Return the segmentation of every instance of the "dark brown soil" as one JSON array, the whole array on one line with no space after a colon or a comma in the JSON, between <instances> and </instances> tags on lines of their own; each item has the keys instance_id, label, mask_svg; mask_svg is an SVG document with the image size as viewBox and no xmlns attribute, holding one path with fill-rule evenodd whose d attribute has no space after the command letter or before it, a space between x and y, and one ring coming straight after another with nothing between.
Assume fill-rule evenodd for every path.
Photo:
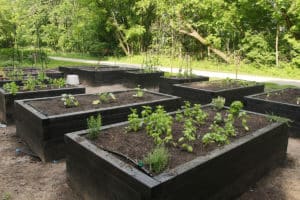
<instances>
[{"instance_id":1,"label":"dark brown soil","mask_svg":"<svg viewBox=\"0 0 300 200\"><path fill-rule=\"evenodd\" d=\"M165 96L157 95L149 92L145 92L143 97L139 98L132 96L137 93L134 91L123 91L125 92L114 93L116 100L96 105L93 105L92 102L99 99L98 95L95 94L75 96L79 102L80 105L77 107L66 108L63 104L60 97L52 99L33 101L28 101L28 104L37 110L45 115L55 115L74 112L91 110L103 108L112 107L123 105L156 100L167 98Z\"/></svg>"},{"instance_id":2,"label":"dark brown soil","mask_svg":"<svg viewBox=\"0 0 300 200\"><path fill-rule=\"evenodd\" d=\"M126 133L125 126L104 130L102 131L98 139L94 141L97 146L104 149L114 152L120 153L134 160L139 161L143 159L155 146L151 137L147 135L144 129L137 132L132 132ZM216 112L212 109L204 109L210 115L206 121L205 125L197 126L197 140L192 143L193 149L194 149L193 153L189 153L179 148L172 145L167 146L170 154L169 169L171 169L179 165L189 161L196 158L196 157L205 155L209 152L217 148L221 148L223 147L216 144L211 144L206 146L202 143L201 139L205 133L209 132L209 127L212 123ZM240 120L237 120L234 125L235 125L236 131L237 136L230 139L232 141L236 140L236 139L262 128L266 126L270 123L266 118L258 115L251 114L247 120L247 123L250 129L250 132L245 131L241 124ZM183 123L179 123L174 120L172 130L174 141L179 141L177 140L184 135L182 133L183 129ZM222 111L222 115L225 116L226 110Z\"/></svg>"},{"instance_id":3,"label":"dark brown soil","mask_svg":"<svg viewBox=\"0 0 300 200\"><path fill-rule=\"evenodd\" d=\"M257 97L262 99L275 101L285 103L293 104L297 105L297 98L300 98L300 89L299 89L289 88L291 89L286 89L278 91L271 92L261 95L257 96ZM300 106L300 101L298 105Z\"/></svg>"},{"instance_id":4,"label":"dark brown soil","mask_svg":"<svg viewBox=\"0 0 300 200\"><path fill-rule=\"evenodd\" d=\"M231 79L229 80L225 79L223 80L218 80L201 82L197 82L187 83L183 84L183 85L194 88L199 89L203 89L216 91L221 90L227 89L231 89L243 87L252 86L257 85L255 84L257 83L253 82L238 80Z\"/></svg>"}]
</instances>

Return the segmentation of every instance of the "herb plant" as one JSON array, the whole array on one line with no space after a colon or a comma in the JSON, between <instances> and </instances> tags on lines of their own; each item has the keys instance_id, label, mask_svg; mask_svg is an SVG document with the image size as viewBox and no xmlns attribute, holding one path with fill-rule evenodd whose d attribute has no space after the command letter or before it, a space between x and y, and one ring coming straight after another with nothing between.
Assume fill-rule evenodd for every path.
<instances>
[{"instance_id":1,"label":"herb plant","mask_svg":"<svg viewBox=\"0 0 300 200\"><path fill-rule=\"evenodd\" d=\"M145 124L146 128L146 132L154 139L154 143L158 145L170 142L173 138L172 134L172 130L173 118L169 115L167 113L163 108L162 106L157 106L156 110L147 117L147 123Z\"/></svg>"},{"instance_id":2,"label":"herb plant","mask_svg":"<svg viewBox=\"0 0 300 200\"><path fill-rule=\"evenodd\" d=\"M136 132L142 128L143 124L143 119L139 118L139 114L138 116L137 111L136 109L131 109L131 113L132 112L129 116L128 114L128 121L129 123L127 127L126 128L127 131L132 131Z\"/></svg>"},{"instance_id":3,"label":"herb plant","mask_svg":"<svg viewBox=\"0 0 300 200\"><path fill-rule=\"evenodd\" d=\"M216 98L212 99L212 102L211 103L213 107L217 110L220 110L224 108L225 102L225 98L219 96Z\"/></svg>"},{"instance_id":4,"label":"herb plant","mask_svg":"<svg viewBox=\"0 0 300 200\"><path fill-rule=\"evenodd\" d=\"M139 84L136 89L135 87L136 92L137 93L132 96L134 97L141 98L145 95L144 94L145 89L142 89Z\"/></svg>"},{"instance_id":5,"label":"herb plant","mask_svg":"<svg viewBox=\"0 0 300 200\"><path fill-rule=\"evenodd\" d=\"M79 106L79 103L77 99L71 94L62 94L62 98L61 99L63 102L65 107L68 108L75 107Z\"/></svg>"},{"instance_id":6,"label":"herb plant","mask_svg":"<svg viewBox=\"0 0 300 200\"><path fill-rule=\"evenodd\" d=\"M19 90L19 86L14 82L9 82L11 83L7 83L3 85L3 89L13 95L17 95L16 94Z\"/></svg>"},{"instance_id":7,"label":"herb plant","mask_svg":"<svg viewBox=\"0 0 300 200\"><path fill-rule=\"evenodd\" d=\"M108 103L112 101L115 101L116 99L115 95L112 93L101 93L100 92L99 97L98 99L93 101L93 105L101 104L104 103Z\"/></svg>"},{"instance_id":8,"label":"herb plant","mask_svg":"<svg viewBox=\"0 0 300 200\"><path fill-rule=\"evenodd\" d=\"M170 156L168 151L165 147L161 146L158 146L154 148L153 151L148 154L143 160L144 163L148 165L149 165L150 171L154 172L155 173L159 173L163 171L168 165L169 159Z\"/></svg>"},{"instance_id":9,"label":"herb plant","mask_svg":"<svg viewBox=\"0 0 300 200\"><path fill-rule=\"evenodd\" d=\"M66 80L63 78L57 78L59 79L54 79L51 81L54 86L58 88L62 88L66 86Z\"/></svg>"},{"instance_id":10,"label":"herb plant","mask_svg":"<svg viewBox=\"0 0 300 200\"><path fill-rule=\"evenodd\" d=\"M97 117L91 116L87 119L88 133L88 137L91 139L95 139L97 138L99 134L101 129L102 123L101 115L99 114L98 113Z\"/></svg>"},{"instance_id":11,"label":"herb plant","mask_svg":"<svg viewBox=\"0 0 300 200\"><path fill-rule=\"evenodd\" d=\"M37 84L37 80L36 80L31 76L30 75L26 81L25 80L24 88L25 90L34 91L36 88Z\"/></svg>"}]
</instances>

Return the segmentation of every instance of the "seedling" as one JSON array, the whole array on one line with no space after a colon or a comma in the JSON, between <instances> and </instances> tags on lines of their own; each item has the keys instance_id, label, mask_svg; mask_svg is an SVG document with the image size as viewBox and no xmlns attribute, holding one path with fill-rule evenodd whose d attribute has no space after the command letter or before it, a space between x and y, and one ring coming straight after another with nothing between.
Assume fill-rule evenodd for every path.
<instances>
[{"instance_id":1,"label":"seedling","mask_svg":"<svg viewBox=\"0 0 300 200\"><path fill-rule=\"evenodd\" d=\"M239 114L243 107L243 103L240 101L235 101L233 102L232 102L230 106L229 113L233 115L234 118L235 116L235 118L239 116Z\"/></svg>"},{"instance_id":2,"label":"seedling","mask_svg":"<svg viewBox=\"0 0 300 200\"><path fill-rule=\"evenodd\" d=\"M225 131L224 128L220 127L218 124L214 123L210 126L210 128L211 132L207 133L202 137L202 141L204 145L211 144L211 143L224 144L228 144L229 142L228 136L225 133L224 135Z\"/></svg>"},{"instance_id":3,"label":"seedling","mask_svg":"<svg viewBox=\"0 0 300 200\"><path fill-rule=\"evenodd\" d=\"M30 75L26 81L25 80L24 89L26 90L33 91L35 90L37 85L37 81L31 76Z\"/></svg>"},{"instance_id":4,"label":"seedling","mask_svg":"<svg viewBox=\"0 0 300 200\"><path fill-rule=\"evenodd\" d=\"M88 137L93 140L97 138L99 134L101 129L102 123L101 115L99 114L98 113L97 117L91 116L87 119L88 133Z\"/></svg>"},{"instance_id":5,"label":"seedling","mask_svg":"<svg viewBox=\"0 0 300 200\"><path fill-rule=\"evenodd\" d=\"M132 96L134 97L141 98L145 95L144 94L145 89L141 89L140 85L138 85L136 89L135 87L136 92L137 93Z\"/></svg>"},{"instance_id":6,"label":"seedling","mask_svg":"<svg viewBox=\"0 0 300 200\"><path fill-rule=\"evenodd\" d=\"M58 88L62 88L65 87L66 83L66 80L64 78L61 78L57 79L53 79L52 82L53 85Z\"/></svg>"},{"instance_id":7,"label":"seedling","mask_svg":"<svg viewBox=\"0 0 300 200\"><path fill-rule=\"evenodd\" d=\"M186 119L188 120L185 120L183 133L183 137L179 138L178 142L180 143L184 143L181 146L183 149L189 152L193 152L193 147L191 145L187 144L187 142L191 142L196 140L196 128L193 124L193 121L190 119Z\"/></svg>"},{"instance_id":8,"label":"seedling","mask_svg":"<svg viewBox=\"0 0 300 200\"><path fill-rule=\"evenodd\" d=\"M145 164L149 165L150 171L151 171L155 173L159 173L163 171L168 165L169 159L170 156L168 151L165 147L161 146L158 146L144 158L143 161Z\"/></svg>"},{"instance_id":9,"label":"seedling","mask_svg":"<svg viewBox=\"0 0 300 200\"><path fill-rule=\"evenodd\" d=\"M79 102L78 101L73 95L69 94L62 94L61 102L62 100L63 102L65 107L68 108L75 107L79 106Z\"/></svg>"},{"instance_id":10,"label":"seedling","mask_svg":"<svg viewBox=\"0 0 300 200\"><path fill-rule=\"evenodd\" d=\"M115 101L116 99L115 95L112 93L100 93L99 95L99 99L95 100L94 100L92 104L95 105L104 103L108 103L112 101Z\"/></svg>"},{"instance_id":11,"label":"seedling","mask_svg":"<svg viewBox=\"0 0 300 200\"><path fill-rule=\"evenodd\" d=\"M212 102L211 103L216 110L222 110L224 108L225 102L225 98L219 96L216 98L212 99Z\"/></svg>"},{"instance_id":12,"label":"seedling","mask_svg":"<svg viewBox=\"0 0 300 200\"><path fill-rule=\"evenodd\" d=\"M13 95L17 95L16 94L19 90L19 86L14 82L9 82L11 83L7 83L3 85L3 89Z\"/></svg>"}]
</instances>

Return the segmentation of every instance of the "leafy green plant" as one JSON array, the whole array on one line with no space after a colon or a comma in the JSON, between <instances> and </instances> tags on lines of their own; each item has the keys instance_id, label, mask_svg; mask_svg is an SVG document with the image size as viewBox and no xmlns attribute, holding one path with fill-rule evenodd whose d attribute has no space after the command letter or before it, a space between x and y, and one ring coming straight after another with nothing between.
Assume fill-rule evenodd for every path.
<instances>
[{"instance_id":1,"label":"leafy green plant","mask_svg":"<svg viewBox=\"0 0 300 200\"><path fill-rule=\"evenodd\" d=\"M173 118L169 115L167 113L163 108L162 106L157 106L156 110L147 117L146 130L147 134L151 136L154 140L155 144L161 145L159 144L161 144L170 142L173 138L172 134L172 130Z\"/></svg>"},{"instance_id":2,"label":"leafy green plant","mask_svg":"<svg viewBox=\"0 0 300 200\"><path fill-rule=\"evenodd\" d=\"M29 76L25 82L24 87L25 90L34 91L36 88L37 84L37 80L36 80L31 76Z\"/></svg>"},{"instance_id":3,"label":"leafy green plant","mask_svg":"<svg viewBox=\"0 0 300 200\"><path fill-rule=\"evenodd\" d=\"M102 123L101 115L99 114L98 113L97 117L91 116L87 119L87 124L88 128L87 133L88 131L88 137L91 139L95 139L97 138L99 134L101 129Z\"/></svg>"},{"instance_id":4,"label":"leafy green plant","mask_svg":"<svg viewBox=\"0 0 300 200\"><path fill-rule=\"evenodd\" d=\"M62 100L64 105L67 108L75 107L79 106L79 103L77 99L71 94L62 94L61 102Z\"/></svg>"},{"instance_id":5,"label":"leafy green plant","mask_svg":"<svg viewBox=\"0 0 300 200\"><path fill-rule=\"evenodd\" d=\"M144 94L145 89L142 89L139 84L136 89L135 87L136 92L137 93L132 96L134 97L141 98L145 95Z\"/></svg>"},{"instance_id":6,"label":"leafy green plant","mask_svg":"<svg viewBox=\"0 0 300 200\"><path fill-rule=\"evenodd\" d=\"M106 93L101 93L100 92L99 97L96 101L95 99L92 104L95 105L103 103L108 103L112 101L116 101L116 98L114 94L113 93L109 93L105 92Z\"/></svg>"},{"instance_id":7,"label":"leafy green plant","mask_svg":"<svg viewBox=\"0 0 300 200\"><path fill-rule=\"evenodd\" d=\"M7 77L11 80L22 80L24 75L24 74L23 70L19 69L14 69L12 70L7 72Z\"/></svg>"},{"instance_id":8,"label":"leafy green plant","mask_svg":"<svg viewBox=\"0 0 300 200\"><path fill-rule=\"evenodd\" d=\"M51 82L54 86L58 88L62 88L66 86L66 80L63 78L59 78L57 79L53 79Z\"/></svg>"},{"instance_id":9,"label":"leafy green plant","mask_svg":"<svg viewBox=\"0 0 300 200\"><path fill-rule=\"evenodd\" d=\"M222 97L218 96L217 98L213 98L211 103L213 107L217 110L220 110L224 108L225 102L226 101L224 97Z\"/></svg>"},{"instance_id":10,"label":"leafy green plant","mask_svg":"<svg viewBox=\"0 0 300 200\"><path fill-rule=\"evenodd\" d=\"M212 143L225 144L229 143L228 137L226 135L217 133L215 132L209 132L211 133L206 133L202 138L202 143L205 145L211 144Z\"/></svg>"},{"instance_id":11,"label":"leafy green plant","mask_svg":"<svg viewBox=\"0 0 300 200\"><path fill-rule=\"evenodd\" d=\"M163 171L168 165L170 155L167 149L163 146L158 146L154 148L153 151L148 154L143 160L144 163L148 165L149 165L150 171L154 172L155 173L159 173Z\"/></svg>"},{"instance_id":12,"label":"leafy green plant","mask_svg":"<svg viewBox=\"0 0 300 200\"><path fill-rule=\"evenodd\" d=\"M16 94L19 90L19 86L14 82L9 82L11 83L7 83L3 85L3 89L13 95L17 95Z\"/></svg>"},{"instance_id":13,"label":"leafy green plant","mask_svg":"<svg viewBox=\"0 0 300 200\"><path fill-rule=\"evenodd\" d=\"M204 124L205 120L207 119L208 115L207 113L203 111L200 104L195 104L192 106L191 107L191 103L187 101L184 102L186 103L182 107L183 112L180 112L180 109L177 114L176 112L176 117L175 119L182 122L183 120L188 118L192 119L194 123L200 124Z\"/></svg>"},{"instance_id":14,"label":"leafy green plant","mask_svg":"<svg viewBox=\"0 0 300 200\"><path fill-rule=\"evenodd\" d=\"M128 122L129 122L127 127L126 128L127 131L132 131L136 132L142 128L143 124L143 119L139 118L139 114L138 116L137 111L136 109L131 109L131 113L132 112L129 116L128 114Z\"/></svg>"},{"instance_id":15,"label":"leafy green plant","mask_svg":"<svg viewBox=\"0 0 300 200\"><path fill-rule=\"evenodd\" d=\"M2 200L11 200L11 194L6 192L3 194Z\"/></svg>"},{"instance_id":16,"label":"leafy green plant","mask_svg":"<svg viewBox=\"0 0 300 200\"><path fill-rule=\"evenodd\" d=\"M232 102L229 109L229 113L233 115L234 118L235 116L235 118L239 116L239 114L241 111L243 107L243 103L240 101L236 101Z\"/></svg>"},{"instance_id":17,"label":"leafy green plant","mask_svg":"<svg viewBox=\"0 0 300 200\"><path fill-rule=\"evenodd\" d=\"M184 124L183 137L179 138L178 142L181 143L182 143L181 146L183 149L189 152L193 152L193 147L187 142L191 142L196 140L196 130L197 130L193 123L192 119L189 119L185 120Z\"/></svg>"},{"instance_id":18,"label":"leafy green plant","mask_svg":"<svg viewBox=\"0 0 300 200\"><path fill-rule=\"evenodd\" d=\"M47 77L46 73L43 71L39 71L37 75L37 80L41 82L44 82L50 78L48 77Z\"/></svg>"}]
</instances>

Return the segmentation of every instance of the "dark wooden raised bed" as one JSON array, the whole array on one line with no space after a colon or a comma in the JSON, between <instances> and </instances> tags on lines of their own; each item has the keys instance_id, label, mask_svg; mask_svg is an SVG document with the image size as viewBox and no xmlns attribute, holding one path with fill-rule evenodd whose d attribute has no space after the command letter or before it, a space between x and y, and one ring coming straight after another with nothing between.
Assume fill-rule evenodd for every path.
<instances>
[{"instance_id":1,"label":"dark wooden raised bed","mask_svg":"<svg viewBox=\"0 0 300 200\"><path fill-rule=\"evenodd\" d=\"M281 116L282 117L288 118L293 121L290 124L289 131L290 135L298 137L300 137L300 105L289 103L272 100L269 100L262 97L265 96L269 93L274 93L283 92L287 90L291 90L295 92L296 91L300 94L300 89L284 89L282 90L278 90L270 92L262 93L259 94L246 96L245 99L247 105L246 109L252 111L265 114ZM295 101L296 103L296 99L295 97Z\"/></svg>"},{"instance_id":2,"label":"dark wooden raised bed","mask_svg":"<svg viewBox=\"0 0 300 200\"><path fill-rule=\"evenodd\" d=\"M15 95L13 95L7 92L2 88L0 88L0 118L1 122L6 123L10 123L14 121L15 115L14 101L17 100L25 99L29 99L45 97L60 96L60 95L65 93L72 94L81 94L85 93L85 88L83 87L71 87L55 89L49 89L33 91L29 91L19 92Z\"/></svg>"},{"instance_id":3,"label":"dark wooden raised bed","mask_svg":"<svg viewBox=\"0 0 300 200\"><path fill-rule=\"evenodd\" d=\"M27 76L37 76L40 70L39 68L17 68L24 71L23 79L21 80L11 80L7 78L4 78L0 79L0 87L7 83L14 82L18 85L22 85L23 81L26 80ZM62 78L64 77L64 74L55 69L47 69L49 70L45 70L45 72L48 77L53 79ZM3 70L7 72L13 70L13 68L6 68Z\"/></svg>"},{"instance_id":4,"label":"dark wooden raised bed","mask_svg":"<svg viewBox=\"0 0 300 200\"><path fill-rule=\"evenodd\" d=\"M181 97L182 97L182 100L191 101L189 102L195 103L206 104L210 103L212 99L217 97L220 96L225 98L226 100L226 105L230 105L233 101L237 100L241 101L245 104L244 97L245 96L260 93L264 91L264 84L262 84L251 82L254 84L251 86L239 86L235 88L223 89L216 90L201 88L196 88L189 85L191 83L181 84L177 84L173 85L174 95ZM200 83L204 83L206 82L202 82ZM195 83L197 82L192 82Z\"/></svg>"},{"instance_id":5,"label":"dark wooden raised bed","mask_svg":"<svg viewBox=\"0 0 300 200\"><path fill-rule=\"evenodd\" d=\"M149 72L149 73L139 70L137 71L126 71L124 75L127 81L125 85L129 87L137 87L137 85L139 85L143 88L155 88L159 86L160 77L164 75L164 72L159 71L155 72Z\"/></svg>"},{"instance_id":6,"label":"dark wooden raised bed","mask_svg":"<svg viewBox=\"0 0 300 200\"><path fill-rule=\"evenodd\" d=\"M100 108L53 115L45 115L28 104L31 102L45 100L47 101L47 98L21 101L16 101L15 106L18 115L16 119L16 131L19 136L25 140L32 150L34 152L44 161L50 161L54 159L58 159L64 157L65 153L64 148L64 141L63 137L65 133L86 129L87 128L86 121L89 116L101 114L102 118L102 124L105 125L119 122L126 121L128 116L131 112L130 108L134 108L141 110L143 105L148 105L152 107L162 104L167 111L174 111L180 107L180 98L174 96L153 92L147 91L147 93L159 96L159 100L147 100L137 103L130 103L123 105L104 108ZM124 91L114 92L114 94L131 91L134 90ZM80 96L84 97L84 95L77 95L76 97ZM49 100L56 98L48 98Z\"/></svg>"},{"instance_id":7,"label":"dark wooden raised bed","mask_svg":"<svg viewBox=\"0 0 300 200\"><path fill-rule=\"evenodd\" d=\"M74 73L79 75L79 78L82 83L94 86L97 86L105 84L122 83L123 81L125 71L131 71L138 70L133 68L128 68L116 66L102 66L100 67L82 67L80 68L75 72Z\"/></svg>"},{"instance_id":8,"label":"dark wooden raised bed","mask_svg":"<svg viewBox=\"0 0 300 200\"><path fill-rule=\"evenodd\" d=\"M67 149L67 177L72 188L79 193L85 199L94 200L98 199L107 200L113 199L124 200L178 200L189 199L187 200L212 199L217 200L221 199L225 200L233 199L242 193L258 180L273 167L282 162L286 157L288 139L287 128L286 124L278 123L273 123L267 126L245 136L240 138L225 146L212 151L206 155L197 157L191 161L187 162L153 177L146 174L126 162L115 155L99 148L92 142L85 137L86 131L82 131L73 133L66 134L65 138ZM102 129L108 129L126 125L126 122L105 127Z\"/></svg>"},{"instance_id":9,"label":"dark wooden raised bed","mask_svg":"<svg viewBox=\"0 0 300 200\"><path fill-rule=\"evenodd\" d=\"M191 82L204 81L208 81L209 79L209 77L203 76L196 76L194 77L188 78L170 77L160 77L159 86L159 92L169 94L174 94L173 87L174 84L179 84Z\"/></svg>"}]
</instances>

